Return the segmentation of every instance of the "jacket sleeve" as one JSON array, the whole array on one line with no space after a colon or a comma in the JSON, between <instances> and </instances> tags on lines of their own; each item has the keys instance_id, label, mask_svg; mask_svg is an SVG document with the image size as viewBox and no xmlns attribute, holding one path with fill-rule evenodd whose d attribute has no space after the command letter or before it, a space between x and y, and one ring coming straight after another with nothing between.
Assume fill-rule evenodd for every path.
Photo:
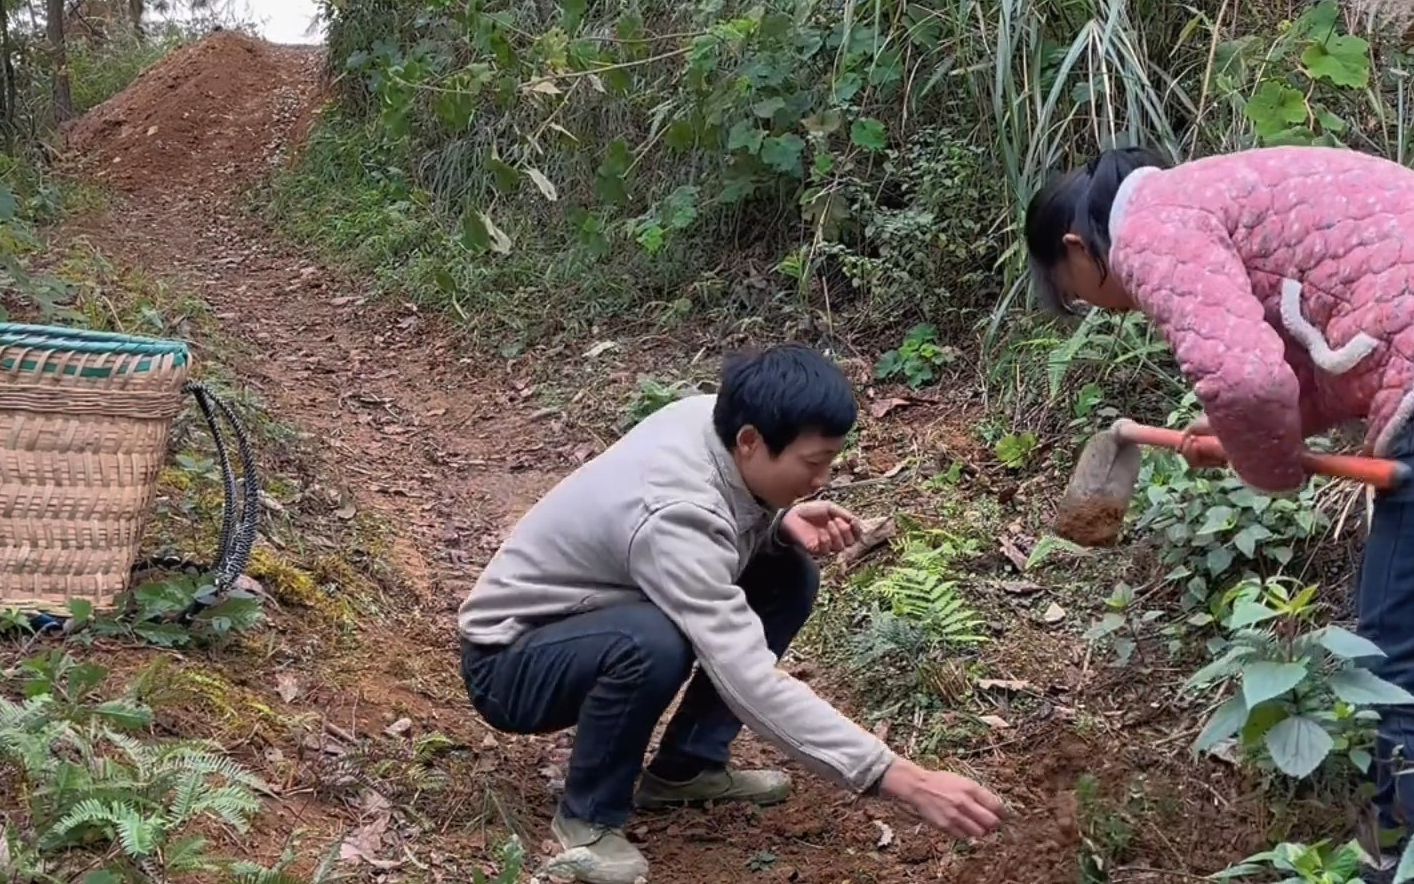
<instances>
[{"instance_id":1,"label":"jacket sleeve","mask_svg":"<svg viewBox=\"0 0 1414 884\"><path fill-rule=\"evenodd\" d=\"M895 758L884 743L848 719L801 682L776 667L776 658L767 645L761 621L749 606L744 591L734 583L734 566L738 558L733 531L725 519L703 506L677 502L652 513L637 530L629 546L629 568L632 579L687 637L697 654L698 662L725 702L744 724L807 768L855 792L865 792L877 782Z\"/></svg>"},{"instance_id":2,"label":"jacket sleeve","mask_svg":"<svg viewBox=\"0 0 1414 884\"><path fill-rule=\"evenodd\" d=\"M1285 358L1285 344L1276 330L1265 320L1263 306L1252 290L1249 275L1228 234L1214 214L1198 210L1167 208L1131 216L1120 231L1113 250L1115 271L1140 309L1154 322L1172 348L1185 375L1194 383L1195 391L1237 474L1251 486L1274 493L1299 488L1306 479L1300 460L1303 435L1299 380Z\"/></svg>"}]
</instances>

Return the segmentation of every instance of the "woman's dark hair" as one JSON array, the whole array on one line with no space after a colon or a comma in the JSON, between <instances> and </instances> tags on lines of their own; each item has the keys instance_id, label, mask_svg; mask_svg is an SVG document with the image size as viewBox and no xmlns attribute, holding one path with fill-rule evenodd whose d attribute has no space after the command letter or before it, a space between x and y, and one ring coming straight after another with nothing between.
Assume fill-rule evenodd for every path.
<instances>
[{"instance_id":1,"label":"woman's dark hair","mask_svg":"<svg viewBox=\"0 0 1414 884\"><path fill-rule=\"evenodd\" d=\"M1135 170L1144 167L1167 167L1168 163L1159 154L1144 148L1132 148L1106 150L1085 166L1053 179L1032 198L1027 211L1025 232L1030 261L1032 282L1039 303L1049 312L1068 313L1073 311L1067 297L1055 287L1049 272L1065 257L1064 235L1075 231L1094 257L1103 278L1108 273L1109 223L1112 206L1120 184Z\"/></svg>"},{"instance_id":2,"label":"woman's dark hair","mask_svg":"<svg viewBox=\"0 0 1414 884\"><path fill-rule=\"evenodd\" d=\"M802 434L812 431L836 439L847 435L857 419L857 407L851 384L839 367L823 354L803 346L783 345L760 352L737 353L726 360L714 410L714 427L727 450L735 450L738 433L746 425L754 426L761 435L772 455L777 456Z\"/></svg>"}]
</instances>

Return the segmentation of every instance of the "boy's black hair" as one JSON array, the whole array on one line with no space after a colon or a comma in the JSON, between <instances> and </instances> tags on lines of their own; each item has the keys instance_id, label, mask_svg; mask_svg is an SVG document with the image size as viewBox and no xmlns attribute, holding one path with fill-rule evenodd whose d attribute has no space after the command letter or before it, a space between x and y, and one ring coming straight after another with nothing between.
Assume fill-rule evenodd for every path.
<instances>
[{"instance_id":1,"label":"boy's black hair","mask_svg":"<svg viewBox=\"0 0 1414 884\"><path fill-rule=\"evenodd\" d=\"M1076 232L1094 257L1103 279L1108 273L1109 219L1115 197L1121 183L1135 170L1144 167L1168 167L1167 161L1158 154L1145 148L1132 147L1105 151L1086 165L1054 179L1032 197L1026 216L1025 233L1030 260L1032 282L1038 301L1044 309L1054 313L1071 313L1073 309L1065 294L1056 289L1049 272L1066 255L1065 234Z\"/></svg>"},{"instance_id":2,"label":"boy's black hair","mask_svg":"<svg viewBox=\"0 0 1414 884\"><path fill-rule=\"evenodd\" d=\"M761 435L772 455L778 455L802 434L813 431L827 437L837 438L845 436L857 421L857 405L851 384L839 367L822 354L803 346L783 345L760 352L749 351L733 355L725 361L713 416L716 433L728 450L735 450L739 430L748 425L753 426Z\"/></svg>"}]
</instances>

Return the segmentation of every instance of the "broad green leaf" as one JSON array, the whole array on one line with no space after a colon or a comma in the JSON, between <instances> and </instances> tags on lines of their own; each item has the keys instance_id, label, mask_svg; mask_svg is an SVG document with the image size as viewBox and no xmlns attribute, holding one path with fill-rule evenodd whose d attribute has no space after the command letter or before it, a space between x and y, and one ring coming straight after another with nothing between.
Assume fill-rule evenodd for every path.
<instances>
[{"instance_id":1,"label":"broad green leaf","mask_svg":"<svg viewBox=\"0 0 1414 884\"><path fill-rule=\"evenodd\" d=\"M152 710L121 701L109 701L96 706L93 711L96 716L108 723L125 730L135 730L147 727L153 722Z\"/></svg>"},{"instance_id":2,"label":"broad green leaf","mask_svg":"<svg viewBox=\"0 0 1414 884\"><path fill-rule=\"evenodd\" d=\"M778 172L803 178L802 155L806 144L800 137L793 134L785 134L764 139L760 153L761 160L769 167Z\"/></svg>"},{"instance_id":3,"label":"broad green leaf","mask_svg":"<svg viewBox=\"0 0 1414 884\"><path fill-rule=\"evenodd\" d=\"M682 230L691 225L698 215L699 187L684 184L675 189L660 204L658 212L660 218L666 227L673 230Z\"/></svg>"},{"instance_id":4,"label":"broad green leaf","mask_svg":"<svg viewBox=\"0 0 1414 884\"><path fill-rule=\"evenodd\" d=\"M1231 527L1234 516L1233 510L1229 507L1220 505L1209 508L1206 513L1205 519L1197 533L1199 535L1211 534Z\"/></svg>"},{"instance_id":5,"label":"broad green leaf","mask_svg":"<svg viewBox=\"0 0 1414 884\"><path fill-rule=\"evenodd\" d=\"M656 254L661 251L666 242L666 235L662 226L655 222L650 222L639 227L635 239L649 254Z\"/></svg>"},{"instance_id":6,"label":"broad green leaf","mask_svg":"<svg viewBox=\"0 0 1414 884\"><path fill-rule=\"evenodd\" d=\"M1270 538L1273 533L1263 525L1255 523L1245 527L1235 535L1232 542L1247 558L1255 558L1256 543Z\"/></svg>"},{"instance_id":7,"label":"broad green leaf","mask_svg":"<svg viewBox=\"0 0 1414 884\"><path fill-rule=\"evenodd\" d=\"M1238 630L1277 617L1279 613L1262 604L1252 601L1244 600L1236 603L1227 624L1229 629Z\"/></svg>"},{"instance_id":8,"label":"broad green leaf","mask_svg":"<svg viewBox=\"0 0 1414 884\"><path fill-rule=\"evenodd\" d=\"M1405 689L1383 679L1366 669L1353 667L1336 672L1330 676L1328 683L1333 692L1342 700L1353 705L1401 705L1414 704L1414 695Z\"/></svg>"},{"instance_id":9,"label":"broad green leaf","mask_svg":"<svg viewBox=\"0 0 1414 884\"><path fill-rule=\"evenodd\" d=\"M1370 78L1370 48L1367 41L1357 36L1345 35L1332 37L1324 42L1311 43L1302 54L1302 63L1313 78L1326 80L1336 86L1362 89L1368 86Z\"/></svg>"},{"instance_id":10,"label":"broad green leaf","mask_svg":"<svg viewBox=\"0 0 1414 884\"><path fill-rule=\"evenodd\" d=\"M1414 881L1414 839L1410 839L1403 851L1394 876L1394 884L1401 884L1405 882Z\"/></svg>"},{"instance_id":11,"label":"broad green leaf","mask_svg":"<svg viewBox=\"0 0 1414 884\"><path fill-rule=\"evenodd\" d=\"M69 607L74 626L81 626L86 624L92 619L93 609L93 605L90 601L79 599L74 599L69 602Z\"/></svg>"},{"instance_id":12,"label":"broad green leaf","mask_svg":"<svg viewBox=\"0 0 1414 884\"><path fill-rule=\"evenodd\" d=\"M842 75L835 80L833 87L833 97L835 102L843 104L850 102L863 86L863 80L858 73L849 72Z\"/></svg>"},{"instance_id":13,"label":"broad green leaf","mask_svg":"<svg viewBox=\"0 0 1414 884\"><path fill-rule=\"evenodd\" d=\"M83 879L83 884L124 884L125 878L109 870L98 870L100 871L89 872Z\"/></svg>"},{"instance_id":14,"label":"broad green leaf","mask_svg":"<svg viewBox=\"0 0 1414 884\"><path fill-rule=\"evenodd\" d=\"M731 151L744 150L753 154L759 153L767 133L748 120L742 120L735 123L729 132L727 146Z\"/></svg>"},{"instance_id":15,"label":"broad green leaf","mask_svg":"<svg viewBox=\"0 0 1414 884\"><path fill-rule=\"evenodd\" d=\"M1265 743L1274 763L1287 775L1297 778L1305 778L1317 769L1333 748L1333 739L1317 721L1303 716L1294 716L1284 720L1267 732Z\"/></svg>"},{"instance_id":16,"label":"broad green leaf","mask_svg":"<svg viewBox=\"0 0 1414 884\"><path fill-rule=\"evenodd\" d=\"M1293 22L1289 34L1290 38L1301 40L1325 40L1334 34L1339 15L1339 7L1336 0L1321 0L1309 8Z\"/></svg>"},{"instance_id":17,"label":"broad green leaf","mask_svg":"<svg viewBox=\"0 0 1414 884\"><path fill-rule=\"evenodd\" d=\"M843 123L843 114L837 109L827 109L818 113L808 116L803 120L803 124L807 130L813 134L824 135L832 134L840 129Z\"/></svg>"},{"instance_id":18,"label":"broad green leaf","mask_svg":"<svg viewBox=\"0 0 1414 884\"><path fill-rule=\"evenodd\" d=\"M867 150L874 151L882 151L887 145L887 138L886 129L883 123L875 119L869 118L856 119L852 124L850 134L852 143Z\"/></svg>"},{"instance_id":19,"label":"broad green leaf","mask_svg":"<svg viewBox=\"0 0 1414 884\"><path fill-rule=\"evenodd\" d=\"M562 11L561 26L567 33L574 33L582 21L588 5L588 0L561 0L560 4Z\"/></svg>"},{"instance_id":20,"label":"broad green leaf","mask_svg":"<svg viewBox=\"0 0 1414 884\"><path fill-rule=\"evenodd\" d=\"M672 149L680 151L688 150L695 146L697 138L695 125L689 120L679 119L670 124L664 136L665 143Z\"/></svg>"},{"instance_id":21,"label":"broad green leaf","mask_svg":"<svg viewBox=\"0 0 1414 884\"><path fill-rule=\"evenodd\" d=\"M1269 147L1292 146L1309 146L1314 143L1315 137L1314 133L1307 126L1292 126L1262 138L1262 144Z\"/></svg>"},{"instance_id":22,"label":"broad green leaf","mask_svg":"<svg viewBox=\"0 0 1414 884\"><path fill-rule=\"evenodd\" d=\"M1222 575L1230 566L1235 558L1233 552L1227 546L1215 546L1209 550L1205 558L1205 564L1209 574L1215 577Z\"/></svg>"},{"instance_id":23,"label":"broad green leaf","mask_svg":"<svg viewBox=\"0 0 1414 884\"><path fill-rule=\"evenodd\" d=\"M753 112L757 117L768 120L772 119L778 111L785 107L786 101L779 97L770 97L755 103L752 107Z\"/></svg>"},{"instance_id":24,"label":"broad green leaf","mask_svg":"<svg viewBox=\"0 0 1414 884\"><path fill-rule=\"evenodd\" d=\"M1263 83L1246 105L1245 114L1253 124L1259 136L1267 138L1277 135L1292 124L1305 122L1308 118L1308 107L1303 93L1275 80L1268 80Z\"/></svg>"},{"instance_id":25,"label":"broad green leaf","mask_svg":"<svg viewBox=\"0 0 1414 884\"><path fill-rule=\"evenodd\" d=\"M1247 708L1254 708L1264 701L1281 696L1302 682L1308 674L1306 666L1299 663L1277 663L1269 661L1255 661L1242 666L1242 689Z\"/></svg>"},{"instance_id":26,"label":"broad green leaf","mask_svg":"<svg viewBox=\"0 0 1414 884\"><path fill-rule=\"evenodd\" d=\"M520 182L520 171L513 166L505 162L498 157L492 156L487 161L487 168L492 172L494 185L499 192L510 194L518 190Z\"/></svg>"},{"instance_id":27,"label":"broad green leaf","mask_svg":"<svg viewBox=\"0 0 1414 884\"><path fill-rule=\"evenodd\" d=\"M1207 723L1194 744L1194 752L1207 752L1219 743L1235 735L1246 721L1248 713L1247 707L1241 695L1235 695L1219 707Z\"/></svg>"},{"instance_id":28,"label":"broad green leaf","mask_svg":"<svg viewBox=\"0 0 1414 884\"><path fill-rule=\"evenodd\" d=\"M511 247L510 239L494 222L487 213L469 208L463 215L462 224L462 243L468 248L474 251L484 251L488 250L503 254L508 253Z\"/></svg>"},{"instance_id":29,"label":"broad green leaf","mask_svg":"<svg viewBox=\"0 0 1414 884\"><path fill-rule=\"evenodd\" d=\"M1368 773L1371 767L1373 759L1370 753L1363 749L1354 749L1349 752L1348 756L1351 762L1363 773Z\"/></svg>"},{"instance_id":30,"label":"broad green leaf","mask_svg":"<svg viewBox=\"0 0 1414 884\"><path fill-rule=\"evenodd\" d=\"M18 201L12 189L0 181L0 222L9 222L14 220L18 213Z\"/></svg>"},{"instance_id":31,"label":"broad green leaf","mask_svg":"<svg viewBox=\"0 0 1414 884\"><path fill-rule=\"evenodd\" d=\"M531 180L546 199L552 202L557 201L558 197L558 192L554 185L541 171L534 167L527 166L524 170L526 176L530 178Z\"/></svg>"},{"instance_id":32,"label":"broad green leaf","mask_svg":"<svg viewBox=\"0 0 1414 884\"><path fill-rule=\"evenodd\" d=\"M794 27L794 22L791 16L777 11L771 11L762 16L759 32L763 38L776 39L790 35Z\"/></svg>"},{"instance_id":33,"label":"broad green leaf","mask_svg":"<svg viewBox=\"0 0 1414 884\"><path fill-rule=\"evenodd\" d=\"M1089 641L1097 641L1113 633L1124 626L1125 618L1122 614L1114 613L1107 613L1082 636Z\"/></svg>"},{"instance_id":34,"label":"broad green leaf","mask_svg":"<svg viewBox=\"0 0 1414 884\"><path fill-rule=\"evenodd\" d=\"M1352 660L1370 657L1382 657L1386 654L1373 642L1337 626L1329 626L1320 631L1318 642L1332 653L1344 659Z\"/></svg>"}]
</instances>

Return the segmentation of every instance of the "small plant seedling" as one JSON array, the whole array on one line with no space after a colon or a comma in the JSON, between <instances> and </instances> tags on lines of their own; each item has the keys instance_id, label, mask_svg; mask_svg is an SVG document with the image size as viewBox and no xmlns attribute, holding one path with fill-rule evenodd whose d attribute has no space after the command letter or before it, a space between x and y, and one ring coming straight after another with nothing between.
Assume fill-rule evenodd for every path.
<instances>
[{"instance_id":1,"label":"small plant seedling","mask_svg":"<svg viewBox=\"0 0 1414 884\"><path fill-rule=\"evenodd\" d=\"M920 324L910 329L899 349L886 352L876 367L876 377L880 380L892 380L901 378L911 387L916 389L935 382L941 369L953 363L959 355L956 348L939 344L936 327L930 324Z\"/></svg>"}]
</instances>

